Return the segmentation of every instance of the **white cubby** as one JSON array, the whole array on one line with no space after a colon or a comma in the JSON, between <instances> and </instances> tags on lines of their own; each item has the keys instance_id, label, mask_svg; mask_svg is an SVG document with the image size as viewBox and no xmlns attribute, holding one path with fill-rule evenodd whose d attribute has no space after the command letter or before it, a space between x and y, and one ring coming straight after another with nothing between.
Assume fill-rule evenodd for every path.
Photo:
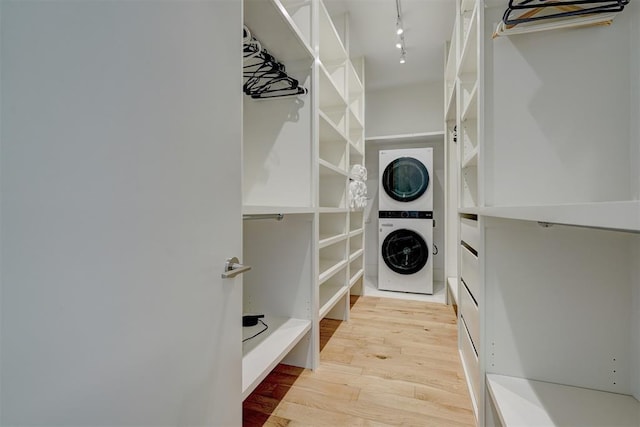
<instances>
[{"instance_id":1,"label":"white cubby","mask_svg":"<svg viewBox=\"0 0 640 427\"><path fill-rule=\"evenodd\" d=\"M302 358L291 362L297 365L311 366L312 360L311 339L303 339L310 329L313 317L310 307L315 279L312 273L312 261L313 214L291 214L280 221L270 220L248 220L243 222L243 262L252 266L252 270L243 275L243 313L265 314L264 322L270 327L265 333L243 344L243 398L247 396L278 362L286 358L289 352L297 345ZM274 251L273 244L287 235L287 244ZM243 328L243 334L248 337L255 333L254 328Z\"/></svg>"},{"instance_id":2,"label":"white cubby","mask_svg":"<svg viewBox=\"0 0 640 427\"><path fill-rule=\"evenodd\" d=\"M334 24L324 4L320 1L319 14L319 58L322 63L340 62L343 63L347 61L347 53Z\"/></svg>"},{"instance_id":3,"label":"white cubby","mask_svg":"<svg viewBox=\"0 0 640 427\"><path fill-rule=\"evenodd\" d=\"M461 208L474 208L478 206L478 179L477 166L471 165L461 170Z\"/></svg>"},{"instance_id":4,"label":"white cubby","mask_svg":"<svg viewBox=\"0 0 640 427\"><path fill-rule=\"evenodd\" d=\"M346 170L347 154L346 149L347 141L343 134L334 125L330 119L324 113L320 113L319 128L319 158L341 170Z\"/></svg>"},{"instance_id":5,"label":"white cubby","mask_svg":"<svg viewBox=\"0 0 640 427\"><path fill-rule=\"evenodd\" d=\"M293 0L243 0L244 18L244 23L255 37L259 40L262 46L266 49L280 62L286 64L288 73L290 64L295 64L301 61L305 62L312 60L314 56L310 41L311 32L310 25L305 23L311 21L311 9L309 0L294 1L299 5L295 5Z\"/></svg>"},{"instance_id":6,"label":"white cubby","mask_svg":"<svg viewBox=\"0 0 640 427\"><path fill-rule=\"evenodd\" d=\"M319 161L320 176L319 179L319 199L320 207L335 208L346 208L346 190L347 180L346 173L333 168L329 165Z\"/></svg>"},{"instance_id":7,"label":"white cubby","mask_svg":"<svg viewBox=\"0 0 640 427\"><path fill-rule=\"evenodd\" d=\"M488 374L486 379L488 391L493 408L487 411L495 412L494 419L494 426L498 423L504 427L528 425L544 426L563 425L590 426L640 426L640 412L637 400L630 396L525 379L492 374Z\"/></svg>"},{"instance_id":8,"label":"white cubby","mask_svg":"<svg viewBox=\"0 0 640 427\"><path fill-rule=\"evenodd\" d=\"M345 296L348 295L347 271L346 262L340 269L327 280L323 282L319 285L319 315L320 319L326 317L333 308L340 302L344 302Z\"/></svg>"},{"instance_id":9,"label":"white cubby","mask_svg":"<svg viewBox=\"0 0 640 427\"><path fill-rule=\"evenodd\" d=\"M322 283L331 278L334 274L345 266L347 262L347 244L346 240L343 240L322 248L319 251L319 282Z\"/></svg>"},{"instance_id":10,"label":"white cubby","mask_svg":"<svg viewBox=\"0 0 640 427\"><path fill-rule=\"evenodd\" d=\"M258 101L245 96L243 102L243 164L243 206L286 206L311 207L312 170L309 166L313 159L312 145L310 141L312 116L313 112L310 102L302 102L296 98L265 100ZM311 83L311 68L305 68L299 72L290 71L306 85ZM291 120L293 110L297 120Z\"/></svg>"},{"instance_id":11,"label":"white cubby","mask_svg":"<svg viewBox=\"0 0 640 427\"><path fill-rule=\"evenodd\" d=\"M352 236L358 235L359 233L363 231L363 217L364 219L363 211L350 211L350 231Z\"/></svg>"},{"instance_id":12,"label":"white cubby","mask_svg":"<svg viewBox=\"0 0 640 427\"><path fill-rule=\"evenodd\" d=\"M349 284L350 287L354 285L358 280L358 279L362 277L364 273L363 258L363 254L361 250L349 264L350 277Z\"/></svg>"},{"instance_id":13,"label":"white cubby","mask_svg":"<svg viewBox=\"0 0 640 427\"><path fill-rule=\"evenodd\" d=\"M347 239L347 214L343 212L341 213L319 213L319 244L320 248L327 246L341 239Z\"/></svg>"}]
</instances>

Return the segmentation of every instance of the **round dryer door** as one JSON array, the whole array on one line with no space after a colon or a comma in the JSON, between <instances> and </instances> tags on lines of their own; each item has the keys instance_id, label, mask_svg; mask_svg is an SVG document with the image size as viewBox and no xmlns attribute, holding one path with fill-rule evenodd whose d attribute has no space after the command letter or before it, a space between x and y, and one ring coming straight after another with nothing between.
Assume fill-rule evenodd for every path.
<instances>
[{"instance_id":1,"label":"round dryer door","mask_svg":"<svg viewBox=\"0 0 640 427\"><path fill-rule=\"evenodd\" d=\"M410 202L416 200L424 194L428 187L430 179L428 171L422 162L412 157L401 157L388 164L383 173L382 180L383 187L386 193L395 200L403 202Z\"/></svg>"},{"instance_id":2,"label":"round dryer door","mask_svg":"<svg viewBox=\"0 0 640 427\"><path fill-rule=\"evenodd\" d=\"M413 274L421 270L427 263L429 256L429 249L426 242L419 234L414 231L406 229L400 229L392 232L385 238L381 247L382 257L386 265L392 270L397 273L405 275Z\"/></svg>"}]
</instances>

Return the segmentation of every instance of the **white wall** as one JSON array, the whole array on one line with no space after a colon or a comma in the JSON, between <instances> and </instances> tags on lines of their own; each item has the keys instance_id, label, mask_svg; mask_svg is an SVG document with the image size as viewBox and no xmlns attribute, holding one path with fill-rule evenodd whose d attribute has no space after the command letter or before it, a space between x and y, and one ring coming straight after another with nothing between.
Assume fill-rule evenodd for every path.
<instances>
[{"instance_id":1,"label":"white wall","mask_svg":"<svg viewBox=\"0 0 640 427\"><path fill-rule=\"evenodd\" d=\"M444 177L444 146L441 138L436 142L419 141L415 142L392 142L367 145L365 163L368 173L367 187L370 200L365 212L365 258L366 262L365 275L369 277L377 277L378 273L378 198L379 176L378 158L380 150L391 149L429 147L434 149L433 155L435 175L432 179L434 191L434 217L436 224L434 231L434 243L438 248L438 254L434 256L434 280L442 281L444 276L444 259L445 255L444 244Z\"/></svg>"},{"instance_id":2,"label":"white wall","mask_svg":"<svg viewBox=\"0 0 640 427\"><path fill-rule=\"evenodd\" d=\"M366 93L366 137L370 137L439 131L443 130L443 106L444 100L443 81L407 85L368 91Z\"/></svg>"},{"instance_id":3,"label":"white wall","mask_svg":"<svg viewBox=\"0 0 640 427\"><path fill-rule=\"evenodd\" d=\"M640 262L636 261L640 259L640 235L635 240L635 245L632 246L631 253L631 259L637 262L632 267L632 325L631 329L632 333L631 342L631 360L636 362L631 364L631 384L632 392L637 399L640 400Z\"/></svg>"}]
</instances>

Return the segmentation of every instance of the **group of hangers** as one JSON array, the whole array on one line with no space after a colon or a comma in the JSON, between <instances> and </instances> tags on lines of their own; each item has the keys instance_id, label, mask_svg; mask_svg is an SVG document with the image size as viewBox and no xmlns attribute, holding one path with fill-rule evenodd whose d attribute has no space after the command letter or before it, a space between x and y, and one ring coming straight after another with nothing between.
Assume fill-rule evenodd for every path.
<instances>
[{"instance_id":1,"label":"group of hangers","mask_svg":"<svg viewBox=\"0 0 640 427\"><path fill-rule=\"evenodd\" d=\"M494 37L505 34L513 34L545 30L550 29L597 25L610 25L615 15L623 10L630 0L510 0L502 20L498 25L494 33Z\"/></svg>"},{"instance_id":2,"label":"group of hangers","mask_svg":"<svg viewBox=\"0 0 640 427\"><path fill-rule=\"evenodd\" d=\"M306 88L301 87L296 79L291 77L286 74L285 66L279 62L263 48L258 40L253 36L248 28L244 25L243 30L243 91L248 95L255 99L277 98L301 95L307 93Z\"/></svg>"}]
</instances>

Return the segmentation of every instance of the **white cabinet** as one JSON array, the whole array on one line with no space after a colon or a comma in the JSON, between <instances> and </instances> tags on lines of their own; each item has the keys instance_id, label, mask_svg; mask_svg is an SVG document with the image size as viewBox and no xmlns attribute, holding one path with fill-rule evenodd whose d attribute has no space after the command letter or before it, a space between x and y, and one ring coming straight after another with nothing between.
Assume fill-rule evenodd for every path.
<instances>
[{"instance_id":1,"label":"white cabinet","mask_svg":"<svg viewBox=\"0 0 640 427\"><path fill-rule=\"evenodd\" d=\"M640 36L640 6L631 2L611 25L531 33L492 39L493 29L502 16L506 2L463 1L458 16L462 40L477 40L476 65L477 81L473 82L474 64L462 44L456 85L445 84L445 91L458 91L459 212L478 215L477 227L462 218L458 231L463 245L458 268L470 294L477 292L479 331L474 331L474 312L465 293L462 297L461 350L480 425L640 425L640 410L640 136L637 119L640 108L640 54L636 46ZM478 377L474 377L467 339L474 343L477 334ZM445 114L447 123L453 122L451 110ZM477 25L477 35L466 34ZM476 246L476 258L467 246Z\"/></svg>"}]
</instances>

